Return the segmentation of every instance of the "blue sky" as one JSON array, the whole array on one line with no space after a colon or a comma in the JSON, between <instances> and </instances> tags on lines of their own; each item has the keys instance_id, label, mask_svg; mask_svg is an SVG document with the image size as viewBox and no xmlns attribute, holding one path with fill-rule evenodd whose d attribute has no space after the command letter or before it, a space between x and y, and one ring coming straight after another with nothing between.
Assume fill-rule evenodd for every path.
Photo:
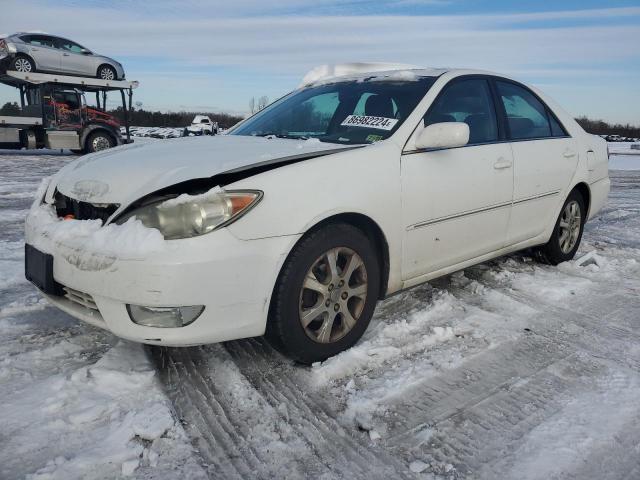
<instances>
[{"instance_id":1,"label":"blue sky","mask_svg":"<svg viewBox=\"0 0 640 480\"><path fill-rule=\"evenodd\" d=\"M343 0L285 0L181 1L69 0L56 2L3 0L0 33L35 30L66 36L98 52L115 57L125 65L128 78L141 81L135 97L147 108L167 110L192 109L246 113L250 96L266 95L273 100L297 86L308 69L320 64L359 61L395 62L438 67L469 67L503 72L545 90L572 114L640 125L640 1L586 0L519 2L503 0Z\"/></svg>"}]
</instances>

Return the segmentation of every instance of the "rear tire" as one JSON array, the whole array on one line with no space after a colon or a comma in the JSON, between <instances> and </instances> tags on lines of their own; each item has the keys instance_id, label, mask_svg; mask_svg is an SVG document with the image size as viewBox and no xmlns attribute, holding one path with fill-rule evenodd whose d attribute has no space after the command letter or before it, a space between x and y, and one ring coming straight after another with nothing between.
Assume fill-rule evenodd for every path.
<instances>
[{"instance_id":1,"label":"rear tire","mask_svg":"<svg viewBox=\"0 0 640 480\"><path fill-rule=\"evenodd\" d=\"M35 62L28 57L24 55L17 55L11 63L12 68L16 71L23 73L32 73L36 72Z\"/></svg>"},{"instance_id":2,"label":"rear tire","mask_svg":"<svg viewBox=\"0 0 640 480\"><path fill-rule=\"evenodd\" d=\"M585 202L581 194L577 190L573 190L569 195L564 204L557 220L551 237L547 244L537 249L538 257L544 262L554 265L573 259L579 247L584 228L586 217L586 209Z\"/></svg>"},{"instance_id":3,"label":"rear tire","mask_svg":"<svg viewBox=\"0 0 640 480\"><path fill-rule=\"evenodd\" d=\"M115 146L115 142L112 136L108 133L104 131L98 131L89 135L86 141L85 149L85 153L93 153L111 148Z\"/></svg>"},{"instance_id":4,"label":"rear tire","mask_svg":"<svg viewBox=\"0 0 640 480\"><path fill-rule=\"evenodd\" d=\"M296 361L306 364L322 361L354 345L364 333L374 312L380 287L380 268L375 248L362 231L348 224L332 224L309 234L297 244L285 262L274 289L266 335L275 348Z\"/></svg>"},{"instance_id":5,"label":"rear tire","mask_svg":"<svg viewBox=\"0 0 640 480\"><path fill-rule=\"evenodd\" d=\"M114 68L108 65L103 65L99 67L97 74L97 78L104 80L117 80L117 74Z\"/></svg>"}]
</instances>

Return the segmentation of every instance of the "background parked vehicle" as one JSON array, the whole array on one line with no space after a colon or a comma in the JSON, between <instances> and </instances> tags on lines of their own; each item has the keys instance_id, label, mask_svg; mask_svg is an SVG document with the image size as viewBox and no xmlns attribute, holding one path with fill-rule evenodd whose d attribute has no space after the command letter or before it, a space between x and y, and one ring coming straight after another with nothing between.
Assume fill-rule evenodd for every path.
<instances>
[{"instance_id":1,"label":"background parked vehicle","mask_svg":"<svg viewBox=\"0 0 640 480\"><path fill-rule=\"evenodd\" d=\"M104 80L121 80L125 79L125 72L121 64L111 58L97 54L75 42L62 37L38 33L18 33L0 40L0 59L4 62L6 69L24 73L37 72L52 72L100 78Z\"/></svg>"},{"instance_id":2,"label":"background parked vehicle","mask_svg":"<svg viewBox=\"0 0 640 480\"><path fill-rule=\"evenodd\" d=\"M196 115L193 120L190 126L186 127L184 131L184 136L195 135L216 135L218 132L218 126L217 122L212 122L209 116L201 115Z\"/></svg>"}]
</instances>

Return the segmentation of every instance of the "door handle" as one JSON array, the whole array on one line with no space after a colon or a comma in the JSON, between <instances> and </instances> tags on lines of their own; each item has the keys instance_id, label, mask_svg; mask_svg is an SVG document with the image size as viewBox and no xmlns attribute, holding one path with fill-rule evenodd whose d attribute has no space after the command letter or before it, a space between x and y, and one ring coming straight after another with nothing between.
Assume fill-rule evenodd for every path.
<instances>
[{"instance_id":1,"label":"door handle","mask_svg":"<svg viewBox=\"0 0 640 480\"><path fill-rule=\"evenodd\" d=\"M578 154L574 151L570 150L566 150L563 154L564 157L567 158L571 158L576 156Z\"/></svg>"},{"instance_id":2,"label":"door handle","mask_svg":"<svg viewBox=\"0 0 640 480\"><path fill-rule=\"evenodd\" d=\"M63 56L69 56L69 54L67 53L63 53Z\"/></svg>"},{"instance_id":3,"label":"door handle","mask_svg":"<svg viewBox=\"0 0 640 480\"><path fill-rule=\"evenodd\" d=\"M494 169L503 169L510 168L512 165L512 161L510 160L505 159L501 156L494 164Z\"/></svg>"}]
</instances>

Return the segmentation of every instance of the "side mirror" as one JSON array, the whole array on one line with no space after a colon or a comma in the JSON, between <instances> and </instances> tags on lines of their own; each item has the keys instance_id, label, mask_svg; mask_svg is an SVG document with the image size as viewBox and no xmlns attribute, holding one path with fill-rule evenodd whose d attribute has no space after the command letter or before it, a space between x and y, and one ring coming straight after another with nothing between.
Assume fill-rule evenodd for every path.
<instances>
[{"instance_id":1,"label":"side mirror","mask_svg":"<svg viewBox=\"0 0 640 480\"><path fill-rule=\"evenodd\" d=\"M429 125L420 131L415 142L415 147L420 150L424 149L449 148L460 147L468 144L470 133L469 126L463 122L443 122Z\"/></svg>"},{"instance_id":2,"label":"side mirror","mask_svg":"<svg viewBox=\"0 0 640 480\"><path fill-rule=\"evenodd\" d=\"M85 48L84 47L81 51L82 54L85 55L91 55L92 53L91 51Z\"/></svg>"}]
</instances>

